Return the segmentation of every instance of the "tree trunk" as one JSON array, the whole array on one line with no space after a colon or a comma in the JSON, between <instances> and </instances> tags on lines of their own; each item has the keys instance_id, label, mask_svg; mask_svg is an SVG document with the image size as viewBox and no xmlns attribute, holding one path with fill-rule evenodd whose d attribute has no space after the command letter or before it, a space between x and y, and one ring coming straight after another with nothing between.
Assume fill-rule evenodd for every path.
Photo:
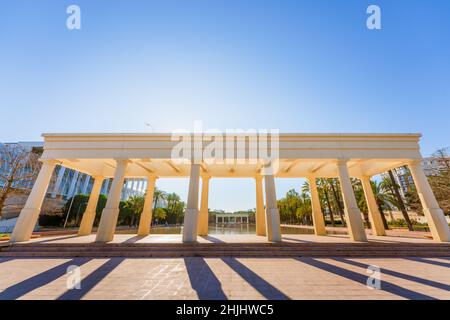
<instances>
[{"instance_id":1,"label":"tree trunk","mask_svg":"<svg viewBox=\"0 0 450 320\"><path fill-rule=\"evenodd\" d=\"M408 215L407 211L400 194L398 188L398 186L395 180L392 170L389 170L388 172L391 180L395 196L399 205L401 211L408 227L409 231L413 231L414 230L411 222Z\"/></svg>"},{"instance_id":2,"label":"tree trunk","mask_svg":"<svg viewBox=\"0 0 450 320\"><path fill-rule=\"evenodd\" d=\"M6 192L2 192L0 198L0 220L3 216L3 209L2 211L6 198L7 194Z\"/></svg>"},{"instance_id":3,"label":"tree trunk","mask_svg":"<svg viewBox=\"0 0 450 320\"><path fill-rule=\"evenodd\" d=\"M130 223L130 227L133 227L134 226L134 222L135 218L134 211L131 216Z\"/></svg>"},{"instance_id":4,"label":"tree trunk","mask_svg":"<svg viewBox=\"0 0 450 320\"><path fill-rule=\"evenodd\" d=\"M332 208L331 210L331 206L327 190L324 187L324 193L328 209L330 213L330 218L332 226L335 227L335 223Z\"/></svg>"},{"instance_id":5,"label":"tree trunk","mask_svg":"<svg viewBox=\"0 0 450 320\"><path fill-rule=\"evenodd\" d=\"M340 199L338 195L335 187L333 182L330 183L330 184L334 198L336 202L336 204L338 208L339 213L343 226L346 226L346 222L344 216L344 212L340 202Z\"/></svg>"},{"instance_id":6,"label":"tree trunk","mask_svg":"<svg viewBox=\"0 0 450 320\"><path fill-rule=\"evenodd\" d=\"M381 216L384 227L387 230L389 230L389 227L385 216L383 211L382 207L378 201L377 200L377 205Z\"/></svg>"},{"instance_id":7,"label":"tree trunk","mask_svg":"<svg viewBox=\"0 0 450 320\"><path fill-rule=\"evenodd\" d=\"M3 188L0 197L0 220L3 216L3 207L8 195L11 191L11 187L13 182L13 179L11 178L7 180L6 184Z\"/></svg>"}]
</instances>

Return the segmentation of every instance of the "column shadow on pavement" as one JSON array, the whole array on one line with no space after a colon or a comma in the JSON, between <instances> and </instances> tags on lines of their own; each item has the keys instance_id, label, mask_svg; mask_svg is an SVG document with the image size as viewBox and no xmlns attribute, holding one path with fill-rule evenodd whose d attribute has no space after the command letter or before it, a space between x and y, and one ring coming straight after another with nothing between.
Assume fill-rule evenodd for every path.
<instances>
[{"instance_id":1,"label":"column shadow on pavement","mask_svg":"<svg viewBox=\"0 0 450 320\"><path fill-rule=\"evenodd\" d=\"M366 286L368 277L367 275L358 273L335 265L322 261L312 258L293 258L300 262L336 275L361 284ZM381 290L403 297L407 299L430 300L434 300L435 298L397 285L383 280L381 286ZM370 290L369 288L366 290Z\"/></svg>"}]
</instances>

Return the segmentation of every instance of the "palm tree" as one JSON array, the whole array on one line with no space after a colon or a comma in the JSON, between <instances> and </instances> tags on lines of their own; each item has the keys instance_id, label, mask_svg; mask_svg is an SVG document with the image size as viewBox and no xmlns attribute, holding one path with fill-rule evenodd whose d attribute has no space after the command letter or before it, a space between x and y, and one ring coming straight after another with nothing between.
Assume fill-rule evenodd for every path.
<instances>
[{"instance_id":1,"label":"palm tree","mask_svg":"<svg viewBox=\"0 0 450 320\"><path fill-rule=\"evenodd\" d=\"M369 218L367 205L364 192L361 181L357 179L351 177L351 181L355 196L355 197L358 207L362 213L364 218L364 220L369 229L370 227L371 229L371 224Z\"/></svg>"},{"instance_id":2,"label":"palm tree","mask_svg":"<svg viewBox=\"0 0 450 320\"><path fill-rule=\"evenodd\" d=\"M406 208L399 192L399 187L395 180L392 170L387 171L389 175L389 179L387 178L383 179L382 183L385 190L389 190L391 194L393 197L395 207L396 207L401 211L408 228L409 231L414 231L413 226L411 221L409 218Z\"/></svg>"},{"instance_id":3,"label":"palm tree","mask_svg":"<svg viewBox=\"0 0 450 320\"><path fill-rule=\"evenodd\" d=\"M346 226L346 222L344 216L344 211L339 194L336 190L340 190L340 188L339 181L336 179L330 178L326 179L332 191L332 194L334 198L341 220L343 226Z\"/></svg>"},{"instance_id":4,"label":"palm tree","mask_svg":"<svg viewBox=\"0 0 450 320\"><path fill-rule=\"evenodd\" d=\"M176 193L166 194L167 208L167 220L171 220L176 223L179 223L183 215L185 204L181 201L179 196Z\"/></svg>"},{"instance_id":5,"label":"palm tree","mask_svg":"<svg viewBox=\"0 0 450 320\"><path fill-rule=\"evenodd\" d=\"M387 230L389 229L384 212L384 208L389 208L392 206L393 202L392 196L382 187L382 182L371 181L371 185L373 192L383 223L385 229Z\"/></svg>"},{"instance_id":6,"label":"palm tree","mask_svg":"<svg viewBox=\"0 0 450 320\"><path fill-rule=\"evenodd\" d=\"M153 197L154 206L153 208L153 212L156 212L156 209L159 201L165 200L167 196L167 193L164 191L156 187L155 186Z\"/></svg>"},{"instance_id":7,"label":"palm tree","mask_svg":"<svg viewBox=\"0 0 450 320\"><path fill-rule=\"evenodd\" d=\"M125 208L129 209L131 211L130 226L134 226L135 222L135 218L139 216L142 213L145 199L143 196L132 196L128 198L128 199L125 203Z\"/></svg>"},{"instance_id":8,"label":"palm tree","mask_svg":"<svg viewBox=\"0 0 450 320\"><path fill-rule=\"evenodd\" d=\"M331 206L331 202L330 201L328 191L329 193L329 187L327 183L326 184L326 179L321 178L317 180L317 182L318 190L321 203L323 203L327 206L330 216L331 223L333 227L335 227L335 223L333 213Z\"/></svg>"}]
</instances>

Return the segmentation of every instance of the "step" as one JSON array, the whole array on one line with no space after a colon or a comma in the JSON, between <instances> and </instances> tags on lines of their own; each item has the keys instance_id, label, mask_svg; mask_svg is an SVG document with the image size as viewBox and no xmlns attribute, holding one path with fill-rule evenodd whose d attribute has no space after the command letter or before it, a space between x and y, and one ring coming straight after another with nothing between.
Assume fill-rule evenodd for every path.
<instances>
[{"instance_id":1,"label":"step","mask_svg":"<svg viewBox=\"0 0 450 320\"><path fill-rule=\"evenodd\" d=\"M397 257L412 256L435 257L450 256L439 251L413 251L405 252L401 251L391 252L382 252L374 251L370 252L362 251L307 251L285 252L279 252L267 253L251 251L218 251L200 252L196 251L172 252L143 252L117 251L113 252L107 251L99 251L97 252L9 252L0 252L0 257L146 257L163 258L186 257L192 256L205 257L222 257L226 256L245 257L290 257L303 256L322 257L341 256L364 257Z\"/></svg>"},{"instance_id":2,"label":"step","mask_svg":"<svg viewBox=\"0 0 450 320\"><path fill-rule=\"evenodd\" d=\"M298 247L262 248L255 247L251 248L234 247L222 248L201 247L195 248L190 247L180 248L160 248L144 247L140 248L136 247L107 247L103 246L99 247L95 246L87 247L13 247L5 248L0 252L127 252L171 252L196 251L200 252L217 251L238 251L270 253L279 252L313 251L347 251L376 252L391 252L400 251L404 252L427 251L432 251L446 253L450 252L449 248L443 247L426 248L420 247L389 248L371 247L362 248L358 247L338 247L334 248L326 247L311 247L307 248L303 247Z\"/></svg>"}]
</instances>

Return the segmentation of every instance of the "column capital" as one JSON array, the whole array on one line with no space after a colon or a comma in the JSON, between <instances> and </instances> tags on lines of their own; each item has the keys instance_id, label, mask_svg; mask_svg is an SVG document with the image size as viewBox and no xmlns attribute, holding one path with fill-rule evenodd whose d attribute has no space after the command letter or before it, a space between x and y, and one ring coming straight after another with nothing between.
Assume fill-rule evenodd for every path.
<instances>
[{"instance_id":1,"label":"column capital","mask_svg":"<svg viewBox=\"0 0 450 320\"><path fill-rule=\"evenodd\" d=\"M123 165L128 164L132 162L130 159L124 158L114 158L114 160L117 164L121 164Z\"/></svg>"},{"instance_id":2,"label":"column capital","mask_svg":"<svg viewBox=\"0 0 450 320\"><path fill-rule=\"evenodd\" d=\"M211 175L207 174L202 174L201 176L202 180L209 180L213 177Z\"/></svg>"},{"instance_id":3,"label":"column capital","mask_svg":"<svg viewBox=\"0 0 450 320\"><path fill-rule=\"evenodd\" d=\"M336 159L335 162L337 165L346 165L349 160L348 158L343 158L341 159Z\"/></svg>"},{"instance_id":4,"label":"column capital","mask_svg":"<svg viewBox=\"0 0 450 320\"><path fill-rule=\"evenodd\" d=\"M62 163L63 162L55 159L39 159L39 161L43 164L52 166L61 165Z\"/></svg>"},{"instance_id":5,"label":"column capital","mask_svg":"<svg viewBox=\"0 0 450 320\"><path fill-rule=\"evenodd\" d=\"M106 178L102 175L89 175L95 180L103 180Z\"/></svg>"},{"instance_id":6,"label":"column capital","mask_svg":"<svg viewBox=\"0 0 450 320\"><path fill-rule=\"evenodd\" d=\"M418 165L420 166L421 164L423 159L412 159L407 161L407 165Z\"/></svg>"}]
</instances>

